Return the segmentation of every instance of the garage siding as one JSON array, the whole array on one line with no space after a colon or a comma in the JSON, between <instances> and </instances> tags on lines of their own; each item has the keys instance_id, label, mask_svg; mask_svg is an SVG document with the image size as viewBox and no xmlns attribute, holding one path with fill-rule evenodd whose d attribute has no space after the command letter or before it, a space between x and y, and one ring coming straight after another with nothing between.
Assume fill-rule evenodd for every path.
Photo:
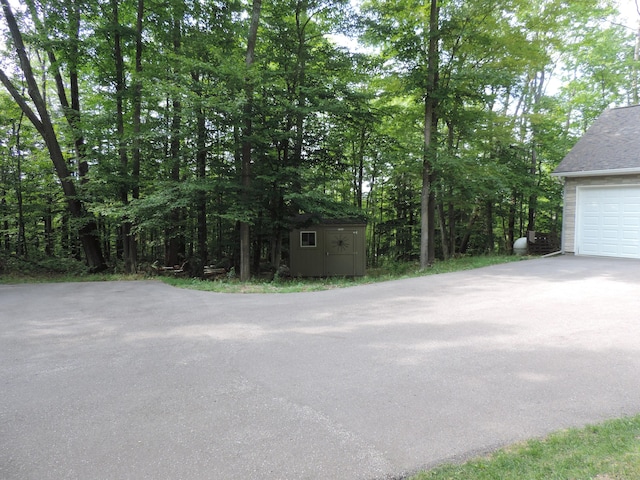
<instances>
[{"instance_id":1,"label":"garage siding","mask_svg":"<svg viewBox=\"0 0 640 480\"><path fill-rule=\"evenodd\" d=\"M604 187L609 186L636 186L640 187L640 175L623 175L618 176L569 177L565 178L564 199L563 233L562 240L564 253L576 253L576 213L577 187L581 186L591 186L595 187L600 186Z\"/></svg>"}]
</instances>

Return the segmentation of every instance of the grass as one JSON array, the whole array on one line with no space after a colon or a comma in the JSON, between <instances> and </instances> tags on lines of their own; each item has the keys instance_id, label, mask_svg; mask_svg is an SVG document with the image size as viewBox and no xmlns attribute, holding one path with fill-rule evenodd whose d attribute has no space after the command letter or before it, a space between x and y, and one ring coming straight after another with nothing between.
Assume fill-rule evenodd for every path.
<instances>
[{"instance_id":1,"label":"grass","mask_svg":"<svg viewBox=\"0 0 640 480\"><path fill-rule=\"evenodd\" d=\"M442 261L436 261L434 265L422 271L417 263L391 263L379 268L369 268L365 277L346 278L342 277L320 278L276 278L272 280L256 279L243 283L234 278L227 278L219 280L204 280L192 278L162 277L164 282L177 287L216 292L229 293L286 293L316 291L347 287L378 282L479 268L491 265L523 260L529 257L521 257L505 255L489 255L485 256L463 257Z\"/></svg>"},{"instance_id":2,"label":"grass","mask_svg":"<svg viewBox=\"0 0 640 480\"><path fill-rule=\"evenodd\" d=\"M614 420L581 429L571 429L553 434L546 438L533 440L497 451L488 457L475 459L461 465L444 465L432 470L415 475L411 480L551 480L635 480L640 479L640 416Z\"/></svg>"}]
</instances>

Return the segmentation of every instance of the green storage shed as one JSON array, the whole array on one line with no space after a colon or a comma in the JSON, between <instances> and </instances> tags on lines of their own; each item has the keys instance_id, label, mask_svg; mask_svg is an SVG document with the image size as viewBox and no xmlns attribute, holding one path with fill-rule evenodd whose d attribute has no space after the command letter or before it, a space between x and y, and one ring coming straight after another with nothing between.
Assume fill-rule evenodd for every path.
<instances>
[{"instance_id":1,"label":"green storage shed","mask_svg":"<svg viewBox=\"0 0 640 480\"><path fill-rule=\"evenodd\" d=\"M366 222L355 218L328 219L309 216L300 216L295 223L296 227L290 233L290 271L292 276L303 277L352 276L364 276L366 269Z\"/></svg>"}]
</instances>

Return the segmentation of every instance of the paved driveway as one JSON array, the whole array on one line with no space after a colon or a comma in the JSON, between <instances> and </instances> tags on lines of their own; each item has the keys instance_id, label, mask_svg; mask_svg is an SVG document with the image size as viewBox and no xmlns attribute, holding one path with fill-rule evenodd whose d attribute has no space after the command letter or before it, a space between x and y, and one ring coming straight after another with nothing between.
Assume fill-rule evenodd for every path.
<instances>
[{"instance_id":1,"label":"paved driveway","mask_svg":"<svg viewBox=\"0 0 640 480\"><path fill-rule=\"evenodd\" d=\"M274 295L225 295L175 289L158 282L134 282L0 286L0 478L8 480L83 479L392 479L446 461L458 461L525 438L543 435L554 430L640 412L640 261L573 257L554 257L463 272L324 292Z\"/></svg>"}]
</instances>

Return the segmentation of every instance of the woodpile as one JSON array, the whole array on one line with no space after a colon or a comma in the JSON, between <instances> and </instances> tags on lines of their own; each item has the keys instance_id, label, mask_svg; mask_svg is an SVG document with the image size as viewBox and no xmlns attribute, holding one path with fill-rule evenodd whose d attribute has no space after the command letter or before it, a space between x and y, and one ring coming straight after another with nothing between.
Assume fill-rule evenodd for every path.
<instances>
[{"instance_id":1,"label":"woodpile","mask_svg":"<svg viewBox=\"0 0 640 480\"><path fill-rule=\"evenodd\" d=\"M165 266L160 265L158 261L156 261L150 266L157 275L180 276L187 276L190 274L195 275L197 274L189 269L188 261L183 262L181 265ZM221 268L214 265L205 265L201 274L203 279L219 279L228 276L229 269Z\"/></svg>"},{"instance_id":2,"label":"woodpile","mask_svg":"<svg viewBox=\"0 0 640 480\"><path fill-rule=\"evenodd\" d=\"M215 279L223 277L227 275L227 270L224 268L217 268L213 265L209 265L211 266L205 266L203 272L203 277L206 278L210 278Z\"/></svg>"},{"instance_id":3,"label":"woodpile","mask_svg":"<svg viewBox=\"0 0 640 480\"><path fill-rule=\"evenodd\" d=\"M162 275L167 275L182 276L185 272L185 267L188 262L186 261L180 265L168 266L161 266L157 260L151 266L156 272Z\"/></svg>"}]
</instances>

